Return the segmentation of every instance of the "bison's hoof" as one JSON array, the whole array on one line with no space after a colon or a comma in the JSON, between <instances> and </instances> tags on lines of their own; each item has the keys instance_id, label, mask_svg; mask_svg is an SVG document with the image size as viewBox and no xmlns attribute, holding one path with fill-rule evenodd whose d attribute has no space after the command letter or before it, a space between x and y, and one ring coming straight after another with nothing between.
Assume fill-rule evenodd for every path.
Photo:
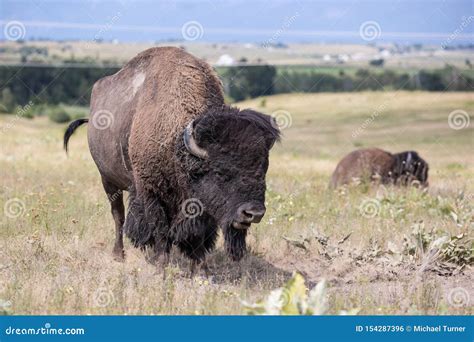
<instances>
[{"instance_id":1,"label":"bison's hoof","mask_svg":"<svg viewBox=\"0 0 474 342\"><path fill-rule=\"evenodd\" d=\"M125 258L125 253L123 249L118 250L114 249L113 252L113 257L115 261L120 262L124 262Z\"/></svg>"}]
</instances>

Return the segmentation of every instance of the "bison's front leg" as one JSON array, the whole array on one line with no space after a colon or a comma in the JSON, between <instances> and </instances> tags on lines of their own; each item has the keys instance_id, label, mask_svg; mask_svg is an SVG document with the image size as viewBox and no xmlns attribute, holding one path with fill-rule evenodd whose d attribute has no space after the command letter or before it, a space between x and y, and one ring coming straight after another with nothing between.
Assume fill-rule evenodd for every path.
<instances>
[{"instance_id":1,"label":"bison's front leg","mask_svg":"<svg viewBox=\"0 0 474 342\"><path fill-rule=\"evenodd\" d=\"M204 212L196 217L184 217L179 223L175 225L173 230L176 243L181 252L185 254L191 260L190 271L192 278L199 270L203 270L208 277L208 270L206 260L206 254L213 250L216 242L218 229L215 221L210 215Z\"/></svg>"},{"instance_id":2,"label":"bison's front leg","mask_svg":"<svg viewBox=\"0 0 474 342\"><path fill-rule=\"evenodd\" d=\"M168 236L169 232L169 225L165 210L159 199L156 195L149 193L138 193L133 186L130 190L130 201L129 208L125 225L125 232L135 246L144 249L150 246L153 254L149 259L153 262L165 268L169 261L169 255L172 244Z\"/></svg>"},{"instance_id":3,"label":"bison's front leg","mask_svg":"<svg viewBox=\"0 0 474 342\"><path fill-rule=\"evenodd\" d=\"M206 260L205 256L203 260L192 260L190 269L191 277L192 278L200 271L204 271L204 274L206 278L209 278L210 275L208 266Z\"/></svg>"},{"instance_id":4,"label":"bison's front leg","mask_svg":"<svg viewBox=\"0 0 474 342\"><path fill-rule=\"evenodd\" d=\"M170 227L164 207L161 203L160 199L155 195L151 194L147 194L144 201L145 211L145 217L146 223L152 233L154 259L159 267L165 270L169 263L170 257L170 253L172 245L172 241L169 235L170 233Z\"/></svg>"},{"instance_id":5,"label":"bison's front leg","mask_svg":"<svg viewBox=\"0 0 474 342\"><path fill-rule=\"evenodd\" d=\"M155 232L155 241L153 247L153 260L156 265L161 269L165 270L168 265L170 261L170 254L172 245L172 241L170 239L160 232L159 233L158 228Z\"/></svg>"},{"instance_id":6,"label":"bison's front leg","mask_svg":"<svg viewBox=\"0 0 474 342\"><path fill-rule=\"evenodd\" d=\"M235 261L240 261L246 252L246 240L247 230L243 229L236 229L230 226L229 226L224 229L224 243L227 254Z\"/></svg>"}]
</instances>

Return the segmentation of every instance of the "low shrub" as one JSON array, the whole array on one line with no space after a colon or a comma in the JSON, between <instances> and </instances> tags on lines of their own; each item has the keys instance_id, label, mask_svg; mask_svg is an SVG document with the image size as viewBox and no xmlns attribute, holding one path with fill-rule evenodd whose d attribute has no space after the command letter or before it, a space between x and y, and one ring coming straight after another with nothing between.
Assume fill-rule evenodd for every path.
<instances>
[{"instance_id":1,"label":"low shrub","mask_svg":"<svg viewBox=\"0 0 474 342\"><path fill-rule=\"evenodd\" d=\"M54 109L50 111L49 110L48 116L50 120L56 123L65 123L71 121L71 117L70 116L63 108L59 106Z\"/></svg>"}]
</instances>

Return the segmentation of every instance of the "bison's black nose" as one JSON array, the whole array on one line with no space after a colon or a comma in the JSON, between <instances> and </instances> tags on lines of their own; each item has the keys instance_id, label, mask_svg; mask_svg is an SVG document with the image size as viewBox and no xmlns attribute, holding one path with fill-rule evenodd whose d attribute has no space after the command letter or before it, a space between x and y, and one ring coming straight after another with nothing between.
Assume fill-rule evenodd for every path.
<instances>
[{"instance_id":1,"label":"bison's black nose","mask_svg":"<svg viewBox=\"0 0 474 342\"><path fill-rule=\"evenodd\" d=\"M250 202L242 205L238 208L237 213L237 220L242 223L259 223L264 215L266 210L265 205L254 202Z\"/></svg>"}]
</instances>

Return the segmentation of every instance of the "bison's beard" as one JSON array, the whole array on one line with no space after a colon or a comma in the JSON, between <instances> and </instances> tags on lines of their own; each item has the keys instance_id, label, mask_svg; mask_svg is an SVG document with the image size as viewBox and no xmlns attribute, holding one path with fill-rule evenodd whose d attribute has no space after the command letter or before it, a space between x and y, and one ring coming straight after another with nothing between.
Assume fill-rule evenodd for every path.
<instances>
[{"instance_id":1,"label":"bison's beard","mask_svg":"<svg viewBox=\"0 0 474 342\"><path fill-rule=\"evenodd\" d=\"M235 261L239 261L244 255L246 251L246 240L247 230L237 229L233 228L230 224L225 226L223 230L225 243L225 249L229 256Z\"/></svg>"}]
</instances>

